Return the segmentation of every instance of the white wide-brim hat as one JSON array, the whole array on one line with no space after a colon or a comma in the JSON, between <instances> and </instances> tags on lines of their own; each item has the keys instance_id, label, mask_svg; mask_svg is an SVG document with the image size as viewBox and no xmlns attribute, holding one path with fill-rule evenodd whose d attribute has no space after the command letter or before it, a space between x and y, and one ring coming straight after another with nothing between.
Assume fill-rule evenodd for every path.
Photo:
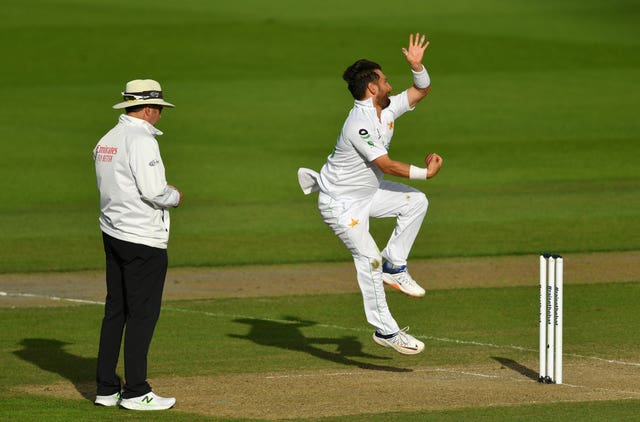
<instances>
[{"instance_id":1,"label":"white wide-brim hat","mask_svg":"<svg viewBox=\"0 0 640 422\"><path fill-rule=\"evenodd\" d=\"M124 101L113 106L114 109L120 109L140 105L154 104L169 107L176 107L172 104L164 101L161 85L157 81L150 79L138 79L127 82L125 89L122 93Z\"/></svg>"}]
</instances>

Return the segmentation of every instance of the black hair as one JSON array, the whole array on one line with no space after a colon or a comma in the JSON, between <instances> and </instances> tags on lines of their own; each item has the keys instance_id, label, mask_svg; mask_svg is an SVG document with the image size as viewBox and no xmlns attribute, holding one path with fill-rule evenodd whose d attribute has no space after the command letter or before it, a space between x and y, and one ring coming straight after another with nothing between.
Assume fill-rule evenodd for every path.
<instances>
[{"instance_id":1,"label":"black hair","mask_svg":"<svg viewBox=\"0 0 640 422\"><path fill-rule=\"evenodd\" d=\"M129 106L131 107L126 107L125 110L127 114L140 111L147 105L143 104L139 104L141 105Z\"/></svg>"},{"instance_id":2,"label":"black hair","mask_svg":"<svg viewBox=\"0 0 640 422\"><path fill-rule=\"evenodd\" d=\"M364 59L360 59L346 69L343 74L343 79L347 82L349 90L354 98L355 99L360 100L364 98L367 87L368 84L379 79L379 75L374 70L381 70L381 66L377 63Z\"/></svg>"},{"instance_id":3,"label":"black hair","mask_svg":"<svg viewBox=\"0 0 640 422\"><path fill-rule=\"evenodd\" d=\"M127 107L126 106L125 110L127 114L136 112L140 111L146 107L156 108L162 111L163 107L162 105L150 104L141 104L133 106Z\"/></svg>"}]
</instances>

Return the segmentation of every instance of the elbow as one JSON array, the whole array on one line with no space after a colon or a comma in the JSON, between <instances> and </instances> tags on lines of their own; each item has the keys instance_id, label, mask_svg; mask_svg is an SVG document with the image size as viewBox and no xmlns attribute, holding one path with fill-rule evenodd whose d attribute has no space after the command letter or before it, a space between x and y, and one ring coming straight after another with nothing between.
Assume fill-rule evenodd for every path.
<instances>
[{"instance_id":1,"label":"elbow","mask_svg":"<svg viewBox=\"0 0 640 422\"><path fill-rule=\"evenodd\" d=\"M160 196L162 196L163 192L162 190L157 191L155 190L150 190L146 189L148 190L141 190L140 193L141 198L145 200L146 201L152 202Z\"/></svg>"},{"instance_id":2,"label":"elbow","mask_svg":"<svg viewBox=\"0 0 640 422\"><path fill-rule=\"evenodd\" d=\"M425 88L417 88L419 95L418 101L422 100L423 98L427 96L431 89L431 84L430 84Z\"/></svg>"}]
</instances>

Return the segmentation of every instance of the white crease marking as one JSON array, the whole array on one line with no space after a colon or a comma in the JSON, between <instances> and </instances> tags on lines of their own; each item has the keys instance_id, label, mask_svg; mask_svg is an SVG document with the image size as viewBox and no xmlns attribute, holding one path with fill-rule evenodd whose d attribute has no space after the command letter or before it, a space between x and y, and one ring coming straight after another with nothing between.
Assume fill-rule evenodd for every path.
<instances>
[{"instance_id":1,"label":"white crease marking","mask_svg":"<svg viewBox=\"0 0 640 422\"><path fill-rule=\"evenodd\" d=\"M425 339L434 341L494 348L534 352L539 350L516 345L503 345L466 340L454 339L424 335L415 335L416 338ZM165 310L187 313L192 313L214 317L227 318L239 318L259 320L287 324L295 324L300 322L298 321L264 318L260 318L251 316L228 314L178 308L168 306L162 308ZM49 300L98 305L104 305L104 302L89 300L25 293L16 293L0 291L0 296L2 296L49 299ZM564 355L578 358L593 360L616 365L633 366L640 367L640 363L616 360L599 357L568 353L564 353ZM315 324L314 326L318 327L349 331L362 332L370 332L370 329L345 327L328 324Z\"/></svg>"}]
</instances>

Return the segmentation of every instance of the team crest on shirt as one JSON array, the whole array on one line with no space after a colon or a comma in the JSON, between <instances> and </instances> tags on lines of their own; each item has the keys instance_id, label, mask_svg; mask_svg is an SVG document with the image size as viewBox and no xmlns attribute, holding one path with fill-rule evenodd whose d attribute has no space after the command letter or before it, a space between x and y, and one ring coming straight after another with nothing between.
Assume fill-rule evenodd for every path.
<instances>
[{"instance_id":1,"label":"team crest on shirt","mask_svg":"<svg viewBox=\"0 0 640 422\"><path fill-rule=\"evenodd\" d=\"M393 130L394 126L394 121L390 121L388 124L388 128L389 130Z\"/></svg>"},{"instance_id":2,"label":"team crest on shirt","mask_svg":"<svg viewBox=\"0 0 640 422\"><path fill-rule=\"evenodd\" d=\"M370 137L370 135L366 129L360 129L359 132L360 137L365 140L369 139Z\"/></svg>"}]
</instances>

